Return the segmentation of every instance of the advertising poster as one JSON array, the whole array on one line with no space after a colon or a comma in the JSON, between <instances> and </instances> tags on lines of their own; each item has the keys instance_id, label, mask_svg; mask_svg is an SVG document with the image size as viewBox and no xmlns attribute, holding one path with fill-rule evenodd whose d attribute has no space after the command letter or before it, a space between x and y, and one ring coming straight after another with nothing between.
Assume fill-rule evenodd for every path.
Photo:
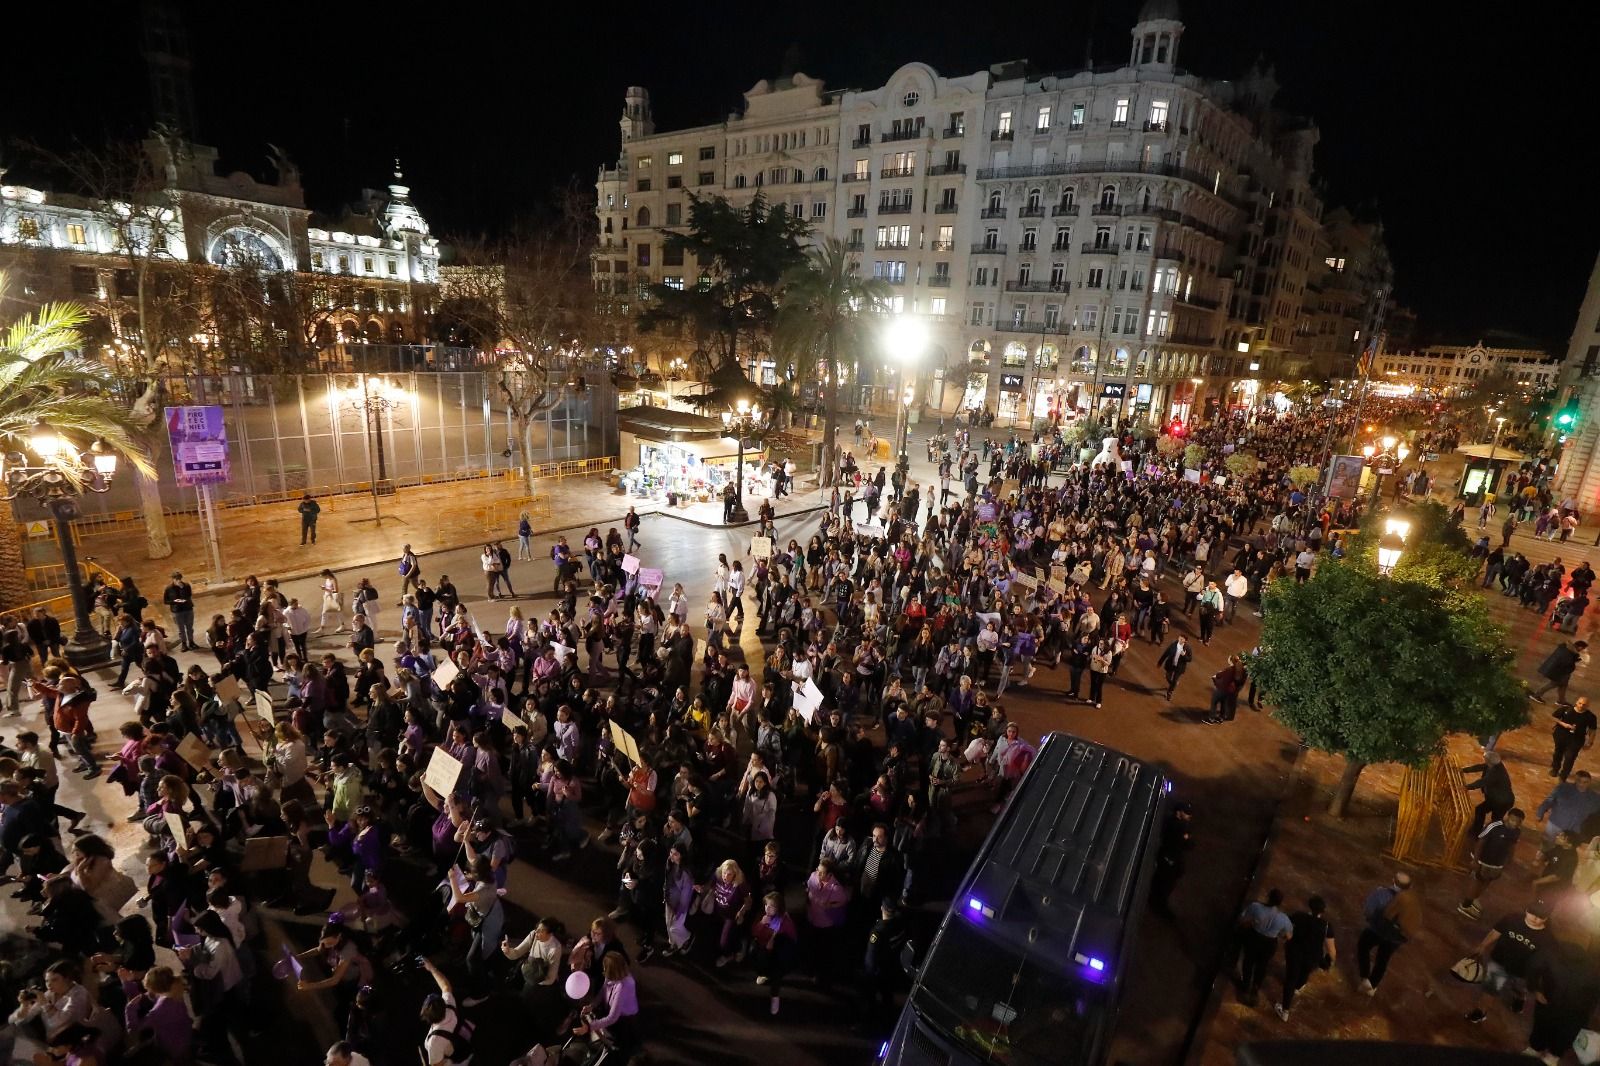
<instances>
[{"instance_id":1,"label":"advertising poster","mask_svg":"<svg viewBox=\"0 0 1600 1066\"><path fill-rule=\"evenodd\" d=\"M177 483L184 487L228 482L231 473L227 438L222 406L207 406L165 407L165 415Z\"/></svg>"},{"instance_id":2,"label":"advertising poster","mask_svg":"<svg viewBox=\"0 0 1600 1066\"><path fill-rule=\"evenodd\" d=\"M1365 459L1359 455L1335 455L1331 462L1326 493L1327 497L1351 500L1358 496Z\"/></svg>"}]
</instances>

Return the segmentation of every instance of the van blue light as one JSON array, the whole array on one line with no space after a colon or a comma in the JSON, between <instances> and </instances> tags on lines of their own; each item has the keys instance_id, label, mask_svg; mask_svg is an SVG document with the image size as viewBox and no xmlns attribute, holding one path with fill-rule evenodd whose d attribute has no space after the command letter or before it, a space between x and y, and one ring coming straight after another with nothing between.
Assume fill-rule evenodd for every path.
<instances>
[{"instance_id":1,"label":"van blue light","mask_svg":"<svg viewBox=\"0 0 1600 1066\"><path fill-rule=\"evenodd\" d=\"M1088 961L1089 968L1098 972L1103 972L1106 967L1106 963L1101 959L1091 957Z\"/></svg>"},{"instance_id":2,"label":"van blue light","mask_svg":"<svg viewBox=\"0 0 1600 1066\"><path fill-rule=\"evenodd\" d=\"M981 911L983 906L981 901L977 897L969 898L968 905L970 909Z\"/></svg>"},{"instance_id":3,"label":"van blue light","mask_svg":"<svg viewBox=\"0 0 1600 1066\"><path fill-rule=\"evenodd\" d=\"M889 1042L887 1040L881 1044L877 1058L881 1060L886 1058L889 1050Z\"/></svg>"},{"instance_id":4,"label":"van blue light","mask_svg":"<svg viewBox=\"0 0 1600 1066\"><path fill-rule=\"evenodd\" d=\"M995 912L993 908L985 904L977 897L968 897L967 906L969 910L973 915L991 919L995 917Z\"/></svg>"}]
</instances>

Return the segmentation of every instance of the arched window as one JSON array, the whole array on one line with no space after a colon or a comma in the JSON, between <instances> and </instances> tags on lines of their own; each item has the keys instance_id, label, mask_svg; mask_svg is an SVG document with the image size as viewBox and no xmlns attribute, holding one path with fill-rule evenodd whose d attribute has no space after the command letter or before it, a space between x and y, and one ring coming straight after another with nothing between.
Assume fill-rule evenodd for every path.
<instances>
[{"instance_id":1,"label":"arched window","mask_svg":"<svg viewBox=\"0 0 1600 1066\"><path fill-rule=\"evenodd\" d=\"M989 210L998 210L1002 207L1003 201L1003 193L999 190L992 190L989 199Z\"/></svg>"},{"instance_id":2,"label":"arched window","mask_svg":"<svg viewBox=\"0 0 1600 1066\"><path fill-rule=\"evenodd\" d=\"M262 271L278 272L284 269L283 258L268 240L258 232L245 226L235 226L222 233L213 244L208 258L216 266L231 267L248 266Z\"/></svg>"},{"instance_id":3,"label":"arched window","mask_svg":"<svg viewBox=\"0 0 1600 1066\"><path fill-rule=\"evenodd\" d=\"M747 183L746 177L742 173L734 176L733 183L735 189L742 189L746 187Z\"/></svg>"},{"instance_id":4,"label":"arched window","mask_svg":"<svg viewBox=\"0 0 1600 1066\"><path fill-rule=\"evenodd\" d=\"M359 324L352 319L346 319L341 325L338 339L346 343L359 341L361 334Z\"/></svg>"},{"instance_id":5,"label":"arched window","mask_svg":"<svg viewBox=\"0 0 1600 1066\"><path fill-rule=\"evenodd\" d=\"M1117 197L1115 186L1107 184L1102 187L1100 194L1100 206L1107 207L1115 206Z\"/></svg>"},{"instance_id":6,"label":"arched window","mask_svg":"<svg viewBox=\"0 0 1600 1066\"><path fill-rule=\"evenodd\" d=\"M1030 190L1027 196L1027 206L1030 211L1035 211L1041 209L1042 199L1042 190L1036 188Z\"/></svg>"},{"instance_id":7,"label":"arched window","mask_svg":"<svg viewBox=\"0 0 1600 1066\"><path fill-rule=\"evenodd\" d=\"M375 320L368 322L363 331L363 339L368 343L381 343L383 340L383 330L381 324Z\"/></svg>"},{"instance_id":8,"label":"arched window","mask_svg":"<svg viewBox=\"0 0 1600 1066\"><path fill-rule=\"evenodd\" d=\"M817 182L823 182L828 180L829 176L829 170L825 167L817 167L814 173L813 180Z\"/></svg>"},{"instance_id":9,"label":"arched window","mask_svg":"<svg viewBox=\"0 0 1600 1066\"><path fill-rule=\"evenodd\" d=\"M1075 195L1075 189L1069 186L1063 189L1061 193L1061 206L1065 208L1070 208L1074 205Z\"/></svg>"},{"instance_id":10,"label":"arched window","mask_svg":"<svg viewBox=\"0 0 1600 1066\"><path fill-rule=\"evenodd\" d=\"M973 343L969 352L970 361L987 365L990 358L990 344L984 340L978 340Z\"/></svg>"},{"instance_id":11,"label":"arched window","mask_svg":"<svg viewBox=\"0 0 1600 1066\"><path fill-rule=\"evenodd\" d=\"M638 209L636 225L639 227L648 227L651 223L651 214L648 206L642 206Z\"/></svg>"}]
</instances>

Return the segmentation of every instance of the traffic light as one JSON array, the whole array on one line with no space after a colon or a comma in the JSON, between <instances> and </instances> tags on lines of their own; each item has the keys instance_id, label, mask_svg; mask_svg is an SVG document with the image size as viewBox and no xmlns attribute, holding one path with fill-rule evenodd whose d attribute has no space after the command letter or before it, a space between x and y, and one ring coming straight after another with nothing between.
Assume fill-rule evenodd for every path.
<instances>
[{"instance_id":1,"label":"traffic light","mask_svg":"<svg viewBox=\"0 0 1600 1066\"><path fill-rule=\"evenodd\" d=\"M1557 415L1555 419L1556 427L1565 432L1569 432L1575 429L1578 423L1580 416L1579 408L1575 402L1569 402Z\"/></svg>"}]
</instances>

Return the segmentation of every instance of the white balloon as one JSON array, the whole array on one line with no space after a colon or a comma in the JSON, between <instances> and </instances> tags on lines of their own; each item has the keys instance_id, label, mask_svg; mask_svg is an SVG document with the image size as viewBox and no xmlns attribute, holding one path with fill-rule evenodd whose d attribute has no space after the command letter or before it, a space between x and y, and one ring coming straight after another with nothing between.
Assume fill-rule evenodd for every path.
<instances>
[{"instance_id":1,"label":"white balloon","mask_svg":"<svg viewBox=\"0 0 1600 1066\"><path fill-rule=\"evenodd\" d=\"M587 973L580 970L571 972L565 982L565 991L568 997L573 1000L579 1000L584 998L588 995L591 985L590 979Z\"/></svg>"}]
</instances>

